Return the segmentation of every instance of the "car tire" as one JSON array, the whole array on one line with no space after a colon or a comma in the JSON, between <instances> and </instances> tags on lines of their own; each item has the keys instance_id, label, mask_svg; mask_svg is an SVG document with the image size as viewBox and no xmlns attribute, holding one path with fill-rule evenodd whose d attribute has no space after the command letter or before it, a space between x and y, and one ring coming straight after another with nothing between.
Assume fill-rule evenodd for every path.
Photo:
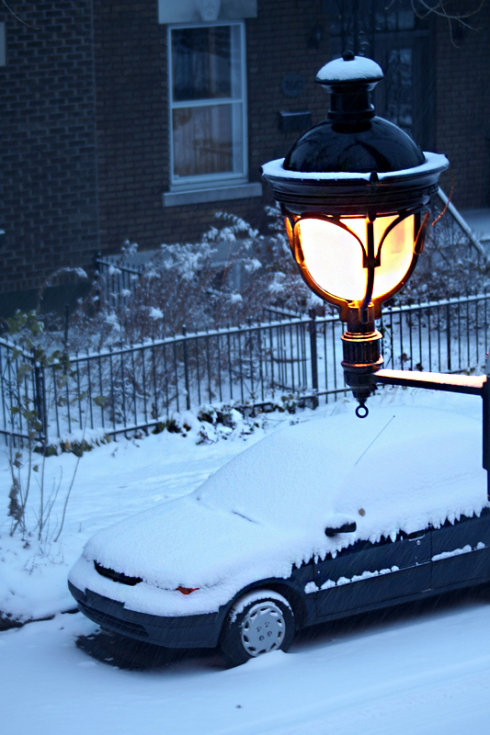
<instances>
[{"instance_id":1,"label":"car tire","mask_svg":"<svg viewBox=\"0 0 490 735\"><path fill-rule=\"evenodd\" d=\"M288 650L294 637L295 629L295 622L294 613L288 600L281 595L270 590L258 590L246 594L235 603L231 609L224 625L220 641L220 648L227 662L232 666L237 666L256 656L276 650Z\"/></svg>"}]
</instances>

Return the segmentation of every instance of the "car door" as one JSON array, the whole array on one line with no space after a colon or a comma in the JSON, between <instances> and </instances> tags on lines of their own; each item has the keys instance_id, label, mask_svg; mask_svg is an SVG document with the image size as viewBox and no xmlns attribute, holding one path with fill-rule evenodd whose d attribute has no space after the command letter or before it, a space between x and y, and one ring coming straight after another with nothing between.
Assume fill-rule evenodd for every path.
<instances>
[{"instance_id":1,"label":"car door","mask_svg":"<svg viewBox=\"0 0 490 735\"><path fill-rule=\"evenodd\" d=\"M484 508L479 516L475 515L470 517L464 516L454 522L447 521L443 526L432 531L432 587L436 589L466 586L490 580L490 508Z\"/></svg>"},{"instance_id":2,"label":"car door","mask_svg":"<svg viewBox=\"0 0 490 735\"><path fill-rule=\"evenodd\" d=\"M316 564L315 587L310 586L310 590L315 592L316 610L319 621L346 612L355 612L373 608L388 601L415 595L419 592L430 587L431 534L429 529L411 534L399 533L394 540L383 537L379 542L359 541L344 549L334 558L330 556Z\"/></svg>"}]
</instances>

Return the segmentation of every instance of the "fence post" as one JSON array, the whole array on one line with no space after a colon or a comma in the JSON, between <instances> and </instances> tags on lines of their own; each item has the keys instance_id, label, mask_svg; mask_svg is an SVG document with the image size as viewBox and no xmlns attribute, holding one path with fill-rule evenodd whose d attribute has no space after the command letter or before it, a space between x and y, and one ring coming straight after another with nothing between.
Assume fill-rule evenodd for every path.
<instances>
[{"instance_id":1,"label":"fence post","mask_svg":"<svg viewBox=\"0 0 490 735\"><path fill-rule=\"evenodd\" d=\"M44 450L48 442L47 430L46 399L44 366L40 364L37 360L34 360L34 373L35 379L34 383L35 389L34 402L35 408L41 427L39 434L39 437Z\"/></svg>"},{"instance_id":2,"label":"fence post","mask_svg":"<svg viewBox=\"0 0 490 735\"><path fill-rule=\"evenodd\" d=\"M451 358L451 330L450 309L450 305L448 302L446 305L446 319L447 351L447 367L449 373L452 369Z\"/></svg>"},{"instance_id":3,"label":"fence post","mask_svg":"<svg viewBox=\"0 0 490 735\"><path fill-rule=\"evenodd\" d=\"M185 386L186 396L186 409L190 410L191 406L190 395L190 386L189 377L188 362L187 345L187 341L185 338L187 331L185 325L182 325L182 334L184 338L183 343L183 349L184 371Z\"/></svg>"},{"instance_id":4,"label":"fence post","mask_svg":"<svg viewBox=\"0 0 490 735\"><path fill-rule=\"evenodd\" d=\"M487 496L490 501L490 387L489 383L490 379L490 359L487 355L485 368L486 380L482 390L483 408L483 421L482 425L483 441L483 466L487 473Z\"/></svg>"},{"instance_id":5,"label":"fence post","mask_svg":"<svg viewBox=\"0 0 490 735\"><path fill-rule=\"evenodd\" d=\"M316 394L318 391L318 363L317 342L316 311L312 307L309 311L310 320L308 326L310 341L310 353L311 369L312 387Z\"/></svg>"}]
</instances>

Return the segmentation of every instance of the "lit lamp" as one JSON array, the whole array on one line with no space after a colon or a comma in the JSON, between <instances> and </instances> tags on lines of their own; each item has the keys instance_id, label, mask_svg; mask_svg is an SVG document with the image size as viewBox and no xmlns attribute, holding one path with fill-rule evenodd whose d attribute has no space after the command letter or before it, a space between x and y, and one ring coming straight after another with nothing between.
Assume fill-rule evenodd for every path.
<instances>
[{"instance_id":1,"label":"lit lamp","mask_svg":"<svg viewBox=\"0 0 490 735\"><path fill-rule=\"evenodd\" d=\"M375 115L369 94L383 77L382 69L372 60L347 53L342 58L331 61L318 72L317 81L330 92L330 109L326 120L308 131L295 143L286 158L268 162L263 167L263 174L272 186L275 199L281 204L292 252L302 276L310 288L323 299L339 307L341 318L348 326L343 336L343 363L345 378L359 402L357 415L367 415L365 401L375 388L375 374L384 362L380 352L381 333L375 328L375 319L380 317L382 303L394 295L408 279L422 250L428 215L426 208L432 194L437 188L440 175L449 165L445 156L422 151L405 132L395 125Z\"/></svg>"}]
</instances>

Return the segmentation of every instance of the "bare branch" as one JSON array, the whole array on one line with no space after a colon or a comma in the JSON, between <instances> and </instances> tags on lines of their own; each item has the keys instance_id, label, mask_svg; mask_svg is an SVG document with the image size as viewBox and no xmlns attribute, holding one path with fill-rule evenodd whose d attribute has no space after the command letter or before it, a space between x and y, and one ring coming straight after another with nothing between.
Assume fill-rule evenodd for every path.
<instances>
[{"instance_id":1,"label":"bare branch","mask_svg":"<svg viewBox=\"0 0 490 735\"><path fill-rule=\"evenodd\" d=\"M0 0L2 4L11 15L20 23L26 27L32 30L39 30L36 27L28 23L21 18L9 5L6 0Z\"/></svg>"},{"instance_id":2,"label":"bare branch","mask_svg":"<svg viewBox=\"0 0 490 735\"><path fill-rule=\"evenodd\" d=\"M437 0L437 2L429 3L428 0L411 0L412 9L416 16L420 18L425 18L432 14L439 16L448 20L453 20L463 25L468 28L473 29L470 25L464 22L467 19L476 16L485 4L486 0L478 0L477 7L456 12L452 12L447 9L447 0Z\"/></svg>"}]
</instances>

